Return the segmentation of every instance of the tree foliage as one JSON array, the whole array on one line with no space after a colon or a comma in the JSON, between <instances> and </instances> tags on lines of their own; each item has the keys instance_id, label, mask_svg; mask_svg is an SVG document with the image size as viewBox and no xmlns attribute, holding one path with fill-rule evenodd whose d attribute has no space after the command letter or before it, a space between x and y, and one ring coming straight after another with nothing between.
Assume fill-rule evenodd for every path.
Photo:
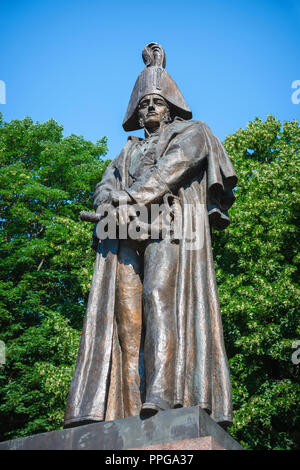
<instances>
[{"instance_id":1,"label":"tree foliage","mask_svg":"<svg viewBox=\"0 0 300 470\"><path fill-rule=\"evenodd\" d=\"M257 118L248 124L246 130L240 129L233 135L227 136L224 144L235 166L239 179L235 194L237 199L230 212L231 224L226 231L214 234L214 250L216 265L216 272L222 311L226 346L231 368L235 417L230 433L247 448L258 449L287 449L299 447L300 439L300 404L299 365L292 363L292 342L300 339L299 315L299 289L297 273L299 262L299 163L300 129L297 121L281 123L270 115L264 122Z\"/></svg>"},{"instance_id":2,"label":"tree foliage","mask_svg":"<svg viewBox=\"0 0 300 470\"><path fill-rule=\"evenodd\" d=\"M0 371L0 439L8 439L61 428L67 395L75 364L95 256L91 248L91 225L79 221L80 210L91 209L91 196L108 162L100 159L106 152L106 138L94 144L74 135L63 139L61 128L53 119L41 125L26 117L23 121L0 122L0 203L1 207L0 230L1 255L0 260L0 339L6 342L6 365ZM299 258L297 227L299 215L299 190L297 179L299 163L300 130L297 121L281 123L270 115L264 123L258 118L226 139L224 143L238 174L237 200L230 212L232 224L224 232L214 232L213 240L217 279L221 303L226 347L230 363L233 389L234 423L229 431L244 447L252 449L284 449L299 448L300 407L299 402L299 367L291 362L293 340L300 340L300 331L297 310L299 295L296 270Z\"/></svg>"}]
</instances>

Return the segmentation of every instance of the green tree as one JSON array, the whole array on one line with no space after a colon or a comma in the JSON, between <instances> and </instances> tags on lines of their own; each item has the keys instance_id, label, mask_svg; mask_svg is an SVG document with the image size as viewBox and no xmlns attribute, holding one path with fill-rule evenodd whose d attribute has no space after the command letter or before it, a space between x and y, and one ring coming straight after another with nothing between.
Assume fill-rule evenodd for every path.
<instances>
[{"instance_id":1,"label":"green tree","mask_svg":"<svg viewBox=\"0 0 300 470\"><path fill-rule=\"evenodd\" d=\"M94 144L74 135L63 138L62 129L53 119L43 124L34 124L30 118L4 123L0 114L0 323L1 339L6 345L6 366L0 370L0 440L56 429L62 426L65 403L76 359L94 259L94 254L90 248L91 224L79 222L80 210L92 210L91 197L96 184L101 178L107 163L100 158L107 152L106 137Z\"/></svg>"},{"instance_id":2,"label":"green tree","mask_svg":"<svg viewBox=\"0 0 300 470\"><path fill-rule=\"evenodd\" d=\"M288 449L300 447L300 388L299 379L300 365L292 364L292 340L300 340L299 315L299 289L297 274L299 262L299 165L300 130L298 121L281 123L270 115L264 122L257 118L248 124L246 130L240 129L233 135L227 136L224 144L235 166L239 179L235 193L237 200L230 212L231 224L226 231L214 234L214 250L226 345L231 367L234 410L234 424L229 432L248 449Z\"/></svg>"}]
</instances>

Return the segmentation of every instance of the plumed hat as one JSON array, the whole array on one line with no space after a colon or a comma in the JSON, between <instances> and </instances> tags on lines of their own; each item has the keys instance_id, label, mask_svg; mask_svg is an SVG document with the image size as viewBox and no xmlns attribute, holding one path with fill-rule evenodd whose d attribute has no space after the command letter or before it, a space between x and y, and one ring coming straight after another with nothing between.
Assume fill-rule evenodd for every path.
<instances>
[{"instance_id":1,"label":"plumed hat","mask_svg":"<svg viewBox=\"0 0 300 470\"><path fill-rule=\"evenodd\" d=\"M159 94L168 102L172 114L180 117L184 119L191 119L193 114L186 103L184 98L176 84L165 69L166 63L166 57L164 49L157 43L152 42L146 45L143 50L142 55L145 67L138 77L134 86L123 123L123 127L125 131L133 131L141 128L138 119L138 105L140 101L145 95L152 94Z\"/></svg>"}]
</instances>

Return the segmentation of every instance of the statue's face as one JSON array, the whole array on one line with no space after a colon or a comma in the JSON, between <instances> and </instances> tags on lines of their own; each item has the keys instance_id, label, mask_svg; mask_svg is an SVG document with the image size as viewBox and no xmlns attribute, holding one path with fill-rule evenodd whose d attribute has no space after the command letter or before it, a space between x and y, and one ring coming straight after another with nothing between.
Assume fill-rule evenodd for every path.
<instances>
[{"instance_id":1,"label":"statue's face","mask_svg":"<svg viewBox=\"0 0 300 470\"><path fill-rule=\"evenodd\" d=\"M167 113L169 113L169 108L165 100L160 95L154 94L150 94L143 97L140 101L138 108L138 117L142 126L145 128L153 128L158 127Z\"/></svg>"}]
</instances>

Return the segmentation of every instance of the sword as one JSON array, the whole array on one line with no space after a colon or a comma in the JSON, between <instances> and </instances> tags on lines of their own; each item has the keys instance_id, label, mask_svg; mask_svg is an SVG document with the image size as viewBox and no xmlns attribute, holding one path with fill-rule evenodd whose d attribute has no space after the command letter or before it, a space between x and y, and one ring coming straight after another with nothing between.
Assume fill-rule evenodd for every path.
<instances>
[{"instance_id":1,"label":"sword","mask_svg":"<svg viewBox=\"0 0 300 470\"><path fill-rule=\"evenodd\" d=\"M85 221L97 224L101 219L102 218L102 214L93 213L86 211L82 211L80 214L80 220ZM149 238L149 233L150 227L147 223L139 221L139 225L142 231L141 236L136 240L142 241Z\"/></svg>"},{"instance_id":2,"label":"sword","mask_svg":"<svg viewBox=\"0 0 300 470\"><path fill-rule=\"evenodd\" d=\"M98 223L100 220L102 216L101 214L94 213L86 211L82 211L80 214L80 219L83 221L87 221L93 223Z\"/></svg>"}]
</instances>

